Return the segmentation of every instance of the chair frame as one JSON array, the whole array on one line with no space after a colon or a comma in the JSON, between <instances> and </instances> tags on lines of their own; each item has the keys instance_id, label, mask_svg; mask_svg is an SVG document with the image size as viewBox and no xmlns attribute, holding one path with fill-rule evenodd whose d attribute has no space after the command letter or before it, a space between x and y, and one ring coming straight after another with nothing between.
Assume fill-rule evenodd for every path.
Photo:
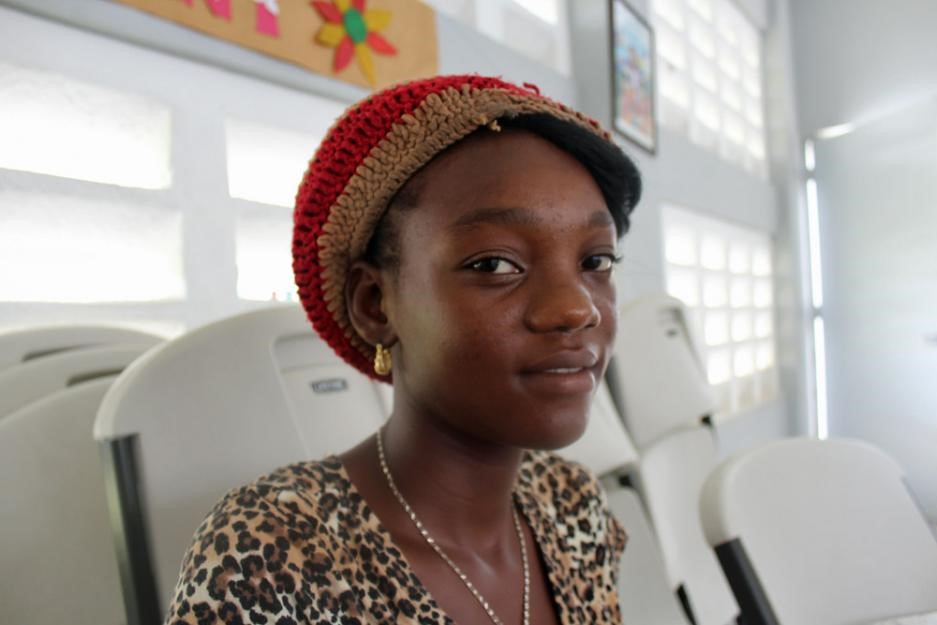
<instances>
[{"instance_id":1,"label":"chair frame","mask_svg":"<svg viewBox=\"0 0 937 625\"><path fill-rule=\"evenodd\" d=\"M738 618L739 625L781 625L763 588L745 549L740 539L736 538L716 546L714 550L739 606L740 614Z\"/></svg>"},{"instance_id":2,"label":"chair frame","mask_svg":"<svg viewBox=\"0 0 937 625\"><path fill-rule=\"evenodd\" d=\"M120 578L126 609L128 625L160 625L163 619L162 610L158 596L152 558L150 552L143 505L138 496L139 491L138 468L136 461L137 435L100 442L105 480L105 489L111 521Z\"/></svg>"}]
</instances>

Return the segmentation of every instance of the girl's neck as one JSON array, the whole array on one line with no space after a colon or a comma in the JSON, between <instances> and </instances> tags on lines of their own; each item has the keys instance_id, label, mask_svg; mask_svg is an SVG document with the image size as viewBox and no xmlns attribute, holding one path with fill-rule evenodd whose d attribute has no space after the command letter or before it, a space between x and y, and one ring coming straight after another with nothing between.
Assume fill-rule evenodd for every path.
<instances>
[{"instance_id":1,"label":"girl's neck","mask_svg":"<svg viewBox=\"0 0 937 625\"><path fill-rule=\"evenodd\" d=\"M432 536L441 545L469 549L478 553L503 550L515 543L512 515L513 493L524 451L518 448L490 445L455 431L435 420L422 418L401 410L395 413L377 435L382 436L388 468L399 491ZM348 475L369 506L392 532L396 528L405 535L413 533L412 524L393 494L379 463L376 437L372 437L340 456Z\"/></svg>"},{"instance_id":2,"label":"girl's neck","mask_svg":"<svg viewBox=\"0 0 937 625\"><path fill-rule=\"evenodd\" d=\"M493 445L472 439L438 422L405 414L393 415L379 434L383 439L388 467L400 492L423 522L438 540L469 545L482 549L500 544L505 538L504 528L511 528L512 498L523 453L521 449Z\"/></svg>"}]
</instances>

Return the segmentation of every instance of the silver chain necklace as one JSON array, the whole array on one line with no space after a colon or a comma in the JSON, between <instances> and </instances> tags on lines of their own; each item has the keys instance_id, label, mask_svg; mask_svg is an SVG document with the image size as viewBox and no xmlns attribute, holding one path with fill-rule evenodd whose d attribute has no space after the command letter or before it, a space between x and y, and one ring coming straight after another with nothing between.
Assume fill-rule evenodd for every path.
<instances>
[{"instance_id":1,"label":"silver chain necklace","mask_svg":"<svg viewBox=\"0 0 937 625\"><path fill-rule=\"evenodd\" d=\"M380 464L390 489L409 517L425 541L456 574L479 603L495 625L504 625L487 601L470 581L466 575L454 561L448 556L431 536L418 518L413 510L403 497L396 485L390 472L385 455L382 437L383 431L379 430L376 437ZM530 576L526 546L518 513L516 507L512 507L513 520L519 543L523 567L523 625L530 625L529 614Z\"/></svg>"}]
</instances>

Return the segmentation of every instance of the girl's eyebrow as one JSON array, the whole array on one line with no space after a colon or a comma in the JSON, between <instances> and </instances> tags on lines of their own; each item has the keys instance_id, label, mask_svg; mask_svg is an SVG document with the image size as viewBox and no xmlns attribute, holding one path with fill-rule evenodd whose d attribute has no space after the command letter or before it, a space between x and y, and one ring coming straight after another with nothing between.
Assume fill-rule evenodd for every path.
<instances>
[{"instance_id":1,"label":"girl's eyebrow","mask_svg":"<svg viewBox=\"0 0 937 625\"><path fill-rule=\"evenodd\" d=\"M535 225L541 221L533 212L518 208L505 207L501 208L482 208L473 210L463 215L451 225L451 229L458 230L468 229L483 223L506 225Z\"/></svg>"},{"instance_id":2,"label":"girl's eyebrow","mask_svg":"<svg viewBox=\"0 0 937 625\"><path fill-rule=\"evenodd\" d=\"M519 208L506 207L502 208L486 208L476 209L463 215L449 227L453 230L460 230L469 229L483 223L502 225L523 225L527 226L540 224L544 220L531 211ZM604 209L593 212L586 221L584 225L588 227L599 227L614 226L614 221L609 211Z\"/></svg>"},{"instance_id":3,"label":"girl's eyebrow","mask_svg":"<svg viewBox=\"0 0 937 625\"><path fill-rule=\"evenodd\" d=\"M587 223L589 226L596 227L615 226L615 223L610 211L606 209L602 209L592 213Z\"/></svg>"}]
</instances>

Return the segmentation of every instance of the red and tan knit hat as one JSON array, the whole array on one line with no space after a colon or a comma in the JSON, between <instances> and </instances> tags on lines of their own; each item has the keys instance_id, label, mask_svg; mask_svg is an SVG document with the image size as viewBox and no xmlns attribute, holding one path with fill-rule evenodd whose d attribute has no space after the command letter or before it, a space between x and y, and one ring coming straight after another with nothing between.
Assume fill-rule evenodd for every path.
<instances>
[{"instance_id":1,"label":"red and tan knit hat","mask_svg":"<svg viewBox=\"0 0 937 625\"><path fill-rule=\"evenodd\" d=\"M374 373L371 363L375 350L351 326L343 291L348 270L353 261L362 257L379 220L391 200L408 179L440 152L482 126L501 118L540 112L571 122L609 141L609 135L596 121L544 96L533 86L520 87L497 78L474 75L440 76L406 83L372 95L349 108L327 134L310 163L298 191L294 216L293 265L301 303L318 334L347 362L372 378L390 381Z\"/></svg>"}]
</instances>

